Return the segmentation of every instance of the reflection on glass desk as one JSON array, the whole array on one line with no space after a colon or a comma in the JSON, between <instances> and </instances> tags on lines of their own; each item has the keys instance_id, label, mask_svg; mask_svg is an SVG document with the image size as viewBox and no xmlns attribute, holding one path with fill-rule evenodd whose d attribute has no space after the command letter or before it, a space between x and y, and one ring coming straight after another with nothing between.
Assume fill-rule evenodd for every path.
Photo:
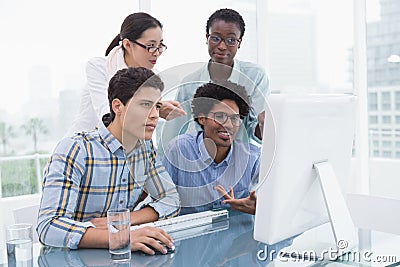
<instances>
[{"instance_id":1,"label":"reflection on glass desk","mask_svg":"<svg viewBox=\"0 0 400 267\"><path fill-rule=\"evenodd\" d=\"M180 240L180 236L174 235L176 248L175 253L164 255L149 256L139 252L133 252L130 266L221 266L265 266L269 260L263 261L257 260L257 253L263 246L253 239L253 230L254 216L246 214L231 213L229 220L223 222L219 222L212 227L206 226L203 233L199 233L198 230L193 230L194 237ZM58 248L42 247L40 254L37 260L38 266L110 266L109 253L107 249L85 249L71 250ZM290 241L282 243L282 247L290 244ZM273 248L278 250L278 246Z\"/></svg>"},{"instance_id":2,"label":"reflection on glass desk","mask_svg":"<svg viewBox=\"0 0 400 267\"><path fill-rule=\"evenodd\" d=\"M400 236L366 231L359 231L360 244L359 251L371 251L371 262L353 260L349 261L344 260L333 262L294 261L287 258L283 260L277 257L278 252L292 244L293 239L289 239L271 246L253 240L253 232L254 216L246 214L232 212L228 221L214 228L205 228L203 233L196 232L194 237L180 240L176 235L175 248L175 253L164 255L149 256L139 252L133 252L131 262L123 266L188 266L192 267L201 266L266 266L270 267L285 266L394 266L395 262L400 262ZM110 261L108 249L84 249L72 250L42 246L34 256L33 266L113 266ZM386 263L381 257L379 262L377 256L385 256L392 256L392 258L386 257ZM271 251L277 252L272 255L273 261L270 256ZM4 259L0 259L0 263L5 263Z\"/></svg>"}]
</instances>

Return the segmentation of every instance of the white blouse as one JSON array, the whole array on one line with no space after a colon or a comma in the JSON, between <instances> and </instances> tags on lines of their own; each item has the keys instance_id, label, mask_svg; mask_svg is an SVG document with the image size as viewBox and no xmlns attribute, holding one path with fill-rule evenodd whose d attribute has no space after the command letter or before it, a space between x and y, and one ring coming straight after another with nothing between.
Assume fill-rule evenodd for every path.
<instances>
[{"instance_id":1,"label":"white blouse","mask_svg":"<svg viewBox=\"0 0 400 267\"><path fill-rule=\"evenodd\" d=\"M127 67L126 62L125 64L123 51L120 46L117 46L112 49L107 57L96 57L89 60L86 66L86 76L87 82L82 92L79 111L78 115L69 131L70 134L77 132L94 130L101 120L103 115L110 112L108 100L108 87L109 81L114 74L119 70Z\"/></svg>"}]
</instances>

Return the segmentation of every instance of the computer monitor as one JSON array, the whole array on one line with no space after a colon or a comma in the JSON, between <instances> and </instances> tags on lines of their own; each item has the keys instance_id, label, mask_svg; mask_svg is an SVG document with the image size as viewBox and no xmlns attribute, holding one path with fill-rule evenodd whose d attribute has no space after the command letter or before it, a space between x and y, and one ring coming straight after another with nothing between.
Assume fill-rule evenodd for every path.
<instances>
[{"instance_id":1,"label":"computer monitor","mask_svg":"<svg viewBox=\"0 0 400 267\"><path fill-rule=\"evenodd\" d=\"M257 202L255 218L254 235L255 239L267 244L274 244L288 238L295 236L324 223L330 222L337 242L341 237L349 243L355 241L355 230L348 212L342 193L349 191L347 187L350 178L350 170L355 124L356 97L352 95L340 94L320 94L306 95L284 94L271 94L268 99L264 125L260 170L260 183L257 189Z\"/></svg>"}]
</instances>

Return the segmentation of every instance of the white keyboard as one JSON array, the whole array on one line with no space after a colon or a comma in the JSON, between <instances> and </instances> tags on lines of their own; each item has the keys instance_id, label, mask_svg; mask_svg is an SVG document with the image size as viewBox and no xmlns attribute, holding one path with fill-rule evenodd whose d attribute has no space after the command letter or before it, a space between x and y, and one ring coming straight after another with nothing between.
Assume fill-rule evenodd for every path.
<instances>
[{"instance_id":1,"label":"white keyboard","mask_svg":"<svg viewBox=\"0 0 400 267\"><path fill-rule=\"evenodd\" d=\"M148 226L157 227L162 229L168 233L171 233L184 230L215 223L229 219L229 212L225 209L226 210L211 211L207 211L190 214L183 215L163 220L153 222L139 225L131 226L130 230L132 231L143 227Z\"/></svg>"},{"instance_id":2,"label":"white keyboard","mask_svg":"<svg viewBox=\"0 0 400 267\"><path fill-rule=\"evenodd\" d=\"M218 222L201 226L194 227L189 229L178 231L176 231L172 233L170 233L170 235L174 241L174 242L191 238L217 232L222 231L229 229L229 220L223 220Z\"/></svg>"}]
</instances>

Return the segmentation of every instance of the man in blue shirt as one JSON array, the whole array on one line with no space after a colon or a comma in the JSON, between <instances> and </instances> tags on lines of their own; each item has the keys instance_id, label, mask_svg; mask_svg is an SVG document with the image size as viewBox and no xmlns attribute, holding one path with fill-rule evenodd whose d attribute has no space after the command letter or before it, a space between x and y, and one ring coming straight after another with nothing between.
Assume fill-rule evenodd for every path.
<instances>
[{"instance_id":1,"label":"man in blue shirt","mask_svg":"<svg viewBox=\"0 0 400 267\"><path fill-rule=\"evenodd\" d=\"M159 117L160 97L165 84L150 70L143 68L129 68L118 71L110 81L108 91L109 104L111 113L104 118L104 124L100 124L94 131L77 133L60 141L52 155L45 169L43 185L43 191L38 218L37 232L42 243L51 246L72 248L108 248L107 209L130 209L131 224L140 224L178 215L179 209L179 196L170 177L163 167L157 163L151 138ZM144 251L149 254L155 254L149 245L165 254L166 250L158 241L172 247L171 237L160 229L147 227L131 232L131 249ZM147 195L151 196L152 201L145 206L137 207L139 202Z\"/></svg>"},{"instance_id":2,"label":"man in blue shirt","mask_svg":"<svg viewBox=\"0 0 400 267\"><path fill-rule=\"evenodd\" d=\"M256 143L261 143L265 103L265 100L269 93L269 80L262 67L250 62L241 61L235 58L237 52L241 45L245 30L245 24L243 18L237 11L230 9L220 9L213 13L209 18L206 25L206 39L210 60L196 71L184 78L181 84L178 88L177 94L175 99L180 103L182 108L186 111L186 115L178 117L181 114L178 112L170 114L171 120L167 120L160 129L158 141L158 154L162 155L163 151L170 141L179 134L196 132L200 129L192 121L192 116L190 104L196 89L203 84L211 81L215 83L228 80L244 86L250 98L250 106L248 115L243 120L244 129L238 135L242 141L252 141Z\"/></svg>"},{"instance_id":3,"label":"man in blue shirt","mask_svg":"<svg viewBox=\"0 0 400 267\"><path fill-rule=\"evenodd\" d=\"M250 195L251 184L257 182L260 153L260 149L255 145L235 139L239 129L243 127L242 120L249 112L249 99L245 87L226 81L220 84L208 83L198 88L192 102L192 109L194 120L198 123L202 130L194 134L186 134L180 135L170 142L163 158L163 163L177 187L181 200L181 214L193 213L218 208L228 208L229 206L222 203L224 199L221 195L225 188L232 188L231 197L242 199L249 199L255 195L253 190ZM255 211L241 210L250 213ZM235 209L236 205L231 207Z\"/></svg>"}]
</instances>

